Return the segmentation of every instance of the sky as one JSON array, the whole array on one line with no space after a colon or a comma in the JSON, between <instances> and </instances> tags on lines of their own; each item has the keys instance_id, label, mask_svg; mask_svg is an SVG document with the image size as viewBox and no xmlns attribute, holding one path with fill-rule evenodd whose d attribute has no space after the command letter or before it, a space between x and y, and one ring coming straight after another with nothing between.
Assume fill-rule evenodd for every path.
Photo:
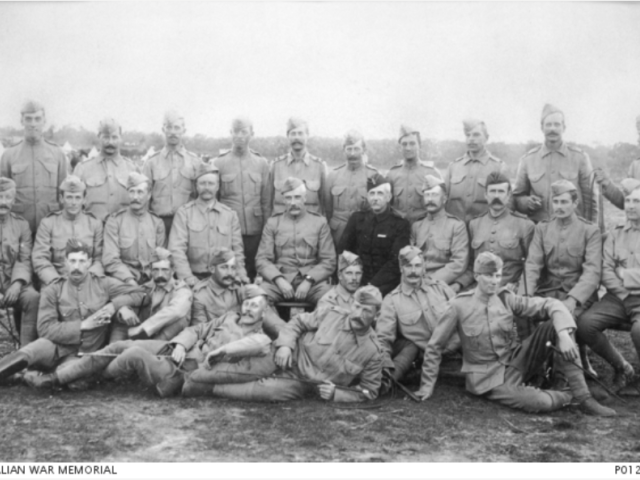
<instances>
[{"instance_id":1,"label":"sky","mask_svg":"<svg viewBox=\"0 0 640 480\"><path fill-rule=\"evenodd\" d=\"M0 126L19 126L21 103L31 97L45 104L48 122L58 127L69 124L96 130L101 117L116 117L125 130L160 131L164 112L175 108L185 116L188 135L228 136L231 120L240 114L253 119L256 136L285 135L287 118L295 115L308 119L312 136L341 137L348 129L358 129L368 138L396 138L400 124L408 124L432 140L463 139L462 120L468 116L485 120L492 141L519 142L542 139L539 116L545 103L552 103L566 112L566 140L588 144L636 143L635 119L640 113L640 3L610 2L307 2L50 2L0 2Z\"/></svg>"}]
</instances>

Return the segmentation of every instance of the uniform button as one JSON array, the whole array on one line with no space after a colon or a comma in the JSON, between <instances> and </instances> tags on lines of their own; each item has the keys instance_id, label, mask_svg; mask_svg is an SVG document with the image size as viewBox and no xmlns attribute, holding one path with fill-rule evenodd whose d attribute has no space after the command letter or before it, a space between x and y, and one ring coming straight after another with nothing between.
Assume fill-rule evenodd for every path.
<instances>
[{"instance_id":1,"label":"uniform button","mask_svg":"<svg viewBox=\"0 0 640 480\"><path fill-rule=\"evenodd\" d=\"M467 193L466 197L467 195L467 197L471 197L471 193Z\"/></svg>"},{"instance_id":2,"label":"uniform button","mask_svg":"<svg viewBox=\"0 0 640 480\"><path fill-rule=\"evenodd\" d=\"M491 239L490 242L493 243L495 242L495 239Z\"/></svg>"},{"instance_id":3,"label":"uniform button","mask_svg":"<svg viewBox=\"0 0 640 480\"><path fill-rule=\"evenodd\" d=\"M494 234L496 233L496 230L492 230L491 233Z\"/></svg>"}]
</instances>

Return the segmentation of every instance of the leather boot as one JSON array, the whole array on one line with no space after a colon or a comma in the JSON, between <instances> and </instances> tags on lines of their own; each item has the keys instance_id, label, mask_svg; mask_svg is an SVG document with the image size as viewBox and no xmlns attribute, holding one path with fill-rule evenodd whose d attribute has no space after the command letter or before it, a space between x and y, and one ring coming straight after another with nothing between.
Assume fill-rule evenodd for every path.
<instances>
[{"instance_id":1,"label":"leather boot","mask_svg":"<svg viewBox=\"0 0 640 480\"><path fill-rule=\"evenodd\" d=\"M579 407L581 411L582 411L588 415L595 416L611 417L617 415L616 411L610 408L603 406L596 401L593 397L589 397L580 403Z\"/></svg>"},{"instance_id":2,"label":"leather boot","mask_svg":"<svg viewBox=\"0 0 640 480\"><path fill-rule=\"evenodd\" d=\"M587 345L579 345L579 349L581 362L584 370L588 372L592 378L598 378L598 374L593 368L590 362L588 354Z\"/></svg>"},{"instance_id":3,"label":"leather boot","mask_svg":"<svg viewBox=\"0 0 640 480\"><path fill-rule=\"evenodd\" d=\"M410 368L419 351L418 346L413 343L409 343L393 358L394 368L392 375L396 381L400 381L405 375Z\"/></svg>"},{"instance_id":4,"label":"leather boot","mask_svg":"<svg viewBox=\"0 0 640 480\"><path fill-rule=\"evenodd\" d=\"M164 398L178 394L181 390L184 383L184 376L182 372L176 369L171 375L167 377L157 384L155 386L156 390L160 396Z\"/></svg>"},{"instance_id":5,"label":"leather boot","mask_svg":"<svg viewBox=\"0 0 640 480\"><path fill-rule=\"evenodd\" d=\"M186 378L184 384L182 387L182 397L189 397L212 396L213 383L208 383L195 381L190 378Z\"/></svg>"},{"instance_id":6,"label":"leather boot","mask_svg":"<svg viewBox=\"0 0 640 480\"><path fill-rule=\"evenodd\" d=\"M634 375L635 373L633 368L629 362L623 361L622 367L616 367L612 384L612 392L617 393L624 388Z\"/></svg>"},{"instance_id":7,"label":"leather boot","mask_svg":"<svg viewBox=\"0 0 640 480\"><path fill-rule=\"evenodd\" d=\"M0 380L5 379L29 366L28 358L22 351L18 351L9 354L4 357L0 360Z\"/></svg>"}]
</instances>

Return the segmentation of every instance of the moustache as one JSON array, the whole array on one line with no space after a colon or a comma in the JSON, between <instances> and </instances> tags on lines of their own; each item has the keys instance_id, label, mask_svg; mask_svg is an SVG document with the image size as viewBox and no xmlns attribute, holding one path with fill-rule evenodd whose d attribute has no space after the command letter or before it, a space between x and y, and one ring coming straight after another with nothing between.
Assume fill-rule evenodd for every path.
<instances>
[{"instance_id":1,"label":"moustache","mask_svg":"<svg viewBox=\"0 0 640 480\"><path fill-rule=\"evenodd\" d=\"M75 274L79 274L83 273L79 270L75 269L70 272L73 276Z\"/></svg>"},{"instance_id":2,"label":"moustache","mask_svg":"<svg viewBox=\"0 0 640 480\"><path fill-rule=\"evenodd\" d=\"M233 281L234 279L234 277L232 276L226 276L221 279L224 281Z\"/></svg>"},{"instance_id":3,"label":"moustache","mask_svg":"<svg viewBox=\"0 0 640 480\"><path fill-rule=\"evenodd\" d=\"M155 280L156 283L165 283L169 280L167 278L160 276L161 277L157 277Z\"/></svg>"},{"instance_id":4,"label":"moustache","mask_svg":"<svg viewBox=\"0 0 640 480\"><path fill-rule=\"evenodd\" d=\"M437 207L437 204L436 204L432 202L428 202L424 205L426 206L430 206Z\"/></svg>"},{"instance_id":5,"label":"moustache","mask_svg":"<svg viewBox=\"0 0 640 480\"><path fill-rule=\"evenodd\" d=\"M406 276L409 278L420 278L420 275L418 274L410 274Z\"/></svg>"},{"instance_id":6,"label":"moustache","mask_svg":"<svg viewBox=\"0 0 640 480\"><path fill-rule=\"evenodd\" d=\"M504 204L499 198L495 198L491 201L490 205L504 205Z\"/></svg>"}]
</instances>

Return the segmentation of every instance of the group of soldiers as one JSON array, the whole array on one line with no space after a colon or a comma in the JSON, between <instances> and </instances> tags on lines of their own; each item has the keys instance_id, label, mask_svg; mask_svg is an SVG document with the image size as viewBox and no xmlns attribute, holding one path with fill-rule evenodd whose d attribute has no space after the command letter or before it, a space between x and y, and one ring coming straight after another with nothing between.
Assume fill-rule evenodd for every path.
<instances>
[{"instance_id":1,"label":"group of soldiers","mask_svg":"<svg viewBox=\"0 0 640 480\"><path fill-rule=\"evenodd\" d=\"M484 121L470 119L462 122L468 150L441 174L432 162L421 159L421 133L403 125L397 142L403 159L384 175L368 163L365 137L350 130L342 142L345 163L329 171L324 161L308 152L309 125L296 117L286 123L290 151L270 162L249 147L254 133L251 121L240 117L231 122L231 149L206 163L184 148L185 121L177 112L166 113L163 124L166 145L139 169L119 152L123 129L113 118L101 121L98 131L100 155L81 161L71 173L62 149L44 138L45 108L30 100L20 112L26 138L5 151L0 162L1 307L11 307L19 328L21 348L0 360L0 382L23 381L39 389L63 385L82 390L97 379L136 375L162 395L204 395L262 401L285 401L316 392L327 401L372 401L416 370L420 373L419 399L432 396L443 354L461 355L468 392L530 412L552 411L575 401L586 414L612 416L615 411L598 403L587 386L582 369L593 372L588 360L589 347L616 369L612 387L617 393L636 388L634 369L603 334L605 329L630 327L633 342L640 353L640 159L618 187L603 170L594 171L587 154L563 141L564 113L546 104L540 120L545 143L524 154L512 188L504 163L485 148L489 135ZM626 213L626 222L603 236L598 224L600 184L605 197ZM285 322L279 315L286 306L308 310ZM597 301L601 283L608 293Z\"/></svg>"}]
</instances>

